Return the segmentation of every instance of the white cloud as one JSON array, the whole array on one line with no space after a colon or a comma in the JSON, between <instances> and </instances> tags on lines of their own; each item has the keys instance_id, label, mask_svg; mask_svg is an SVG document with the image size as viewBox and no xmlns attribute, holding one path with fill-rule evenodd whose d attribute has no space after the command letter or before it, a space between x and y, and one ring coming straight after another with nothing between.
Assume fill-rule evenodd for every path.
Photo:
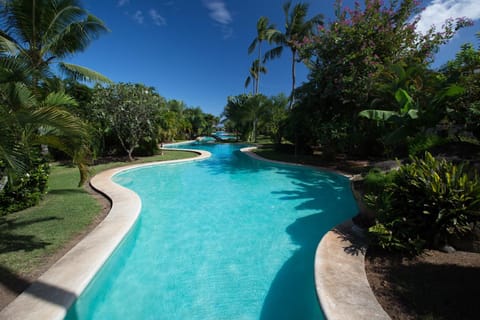
<instances>
[{"instance_id":1,"label":"white cloud","mask_svg":"<svg viewBox=\"0 0 480 320\"><path fill-rule=\"evenodd\" d=\"M144 23L144 17L142 11L138 10L132 17L137 23L142 24Z\"/></svg>"},{"instance_id":2,"label":"white cloud","mask_svg":"<svg viewBox=\"0 0 480 320\"><path fill-rule=\"evenodd\" d=\"M457 18L466 17L475 20L480 19L480 0L432 0L430 4L425 9L421 14L421 18L417 25L417 32L425 33L433 26L435 26L437 30L441 30L443 23L450 18Z\"/></svg>"},{"instance_id":3,"label":"white cloud","mask_svg":"<svg viewBox=\"0 0 480 320\"><path fill-rule=\"evenodd\" d=\"M231 15L223 1L215 0L204 0L204 5L209 9L210 13L210 17L215 21L223 25L227 25L231 23L232 21Z\"/></svg>"},{"instance_id":4,"label":"white cloud","mask_svg":"<svg viewBox=\"0 0 480 320\"><path fill-rule=\"evenodd\" d=\"M117 5L119 7L121 7L129 3L131 1L129 0L118 0Z\"/></svg>"},{"instance_id":5,"label":"white cloud","mask_svg":"<svg viewBox=\"0 0 480 320\"><path fill-rule=\"evenodd\" d=\"M166 19L162 16L154 9L150 9L149 12L149 14L155 25L159 26L163 26L167 24L166 21Z\"/></svg>"}]
</instances>

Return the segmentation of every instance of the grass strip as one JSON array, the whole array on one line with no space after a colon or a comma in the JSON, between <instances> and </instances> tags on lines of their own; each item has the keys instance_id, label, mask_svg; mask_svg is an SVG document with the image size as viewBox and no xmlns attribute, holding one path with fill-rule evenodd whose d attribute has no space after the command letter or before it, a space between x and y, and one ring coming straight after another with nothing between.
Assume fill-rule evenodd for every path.
<instances>
[{"instance_id":1,"label":"grass strip","mask_svg":"<svg viewBox=\"0 0 480 320\"><path fill-rule=\"evenodd\" d=\"M49 183L49 192L38 205L0 218L0 277L4 277L2 273L7 272L23 276L27 276L42 266L46 259L57 252L89 226L101 212L101 207L97 200L83 188L77 187L79 177L78 168L53 163ZM93 174L112 168L132 164L190 158L196 155L190 152L168 150L162 155L140 158L133 162L113 162L90 167Z\"/></svg>"}]
</instances>

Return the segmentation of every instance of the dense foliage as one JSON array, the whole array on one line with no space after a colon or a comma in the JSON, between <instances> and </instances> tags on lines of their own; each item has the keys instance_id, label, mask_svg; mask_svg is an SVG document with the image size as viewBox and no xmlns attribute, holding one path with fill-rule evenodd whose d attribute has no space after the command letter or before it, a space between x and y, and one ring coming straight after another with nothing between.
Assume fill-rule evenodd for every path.
<instances>
[{"instance_id":1,"label":"dense foliage","mask_svg":"<svg viewBox=\"0 0 480 320\"><path fill-rule=\"evenodd\" d=\"M225 125L226 129L235 133L243 140L251 142L257 142L257 137L259 132L271 136L273 141L280 143L282 138L281 129L283 122L286 118L288 100L283 94L269 98L261 94L251 95L243 94L229 97L222 115L226 118Z\"/></svg>"},{"instance_id":2,"label":"dense foliage","mask_svg":"<svg viewBox=\"0 0 480 320\"><path fill-rule=\"evenodd\" d=\"M55 148L68 155L80 169L80 184L86 181L87 173L86 165L89 155L89 136L82 120L72 114L68 109L76 104L75 100L57 87L49 87L55 82L53 63L75 78L109 81L106 77L86 68L62 62L61 60L85 49L92 40L107 30L102 21L87 12L74 0L46 1L9 0L3 1L0 10L0 171L0 179L5 182L0 189L1 196L5 198L14 191L17 203L31 203L30 198L37 198L37 188L41 194L44 189L42 182L47 172L39 169L36 163L38 158L42 159L48 152L49 148ZM40 180L33 178L39 175L43 176ZM24 200L20 199L20 195L24 195Z\"/></svg>"},{"instance_id":3,"label":"dense foliage","mask_svg":"<svg viewBox=\"0 0 480 320\"><path fill-rule=\"evenodd\" d=\"M401 166L399 170L393 173L393 178L377 179L377 191L366 195L367 202L377 214L376 223L369 231L376 243L384 249L402 251L414 254L420 253L426 248L433 248L448 244L449 238L462 236L471 231L475 223L480 222L480 181L478 175L472 172L463 164L456 165L443 159L436 159L427 152L423 158L411 157L411 163Z\"/></svg>"},{"instance_id":4,"label":"dense foliage","mask_svg":"<svg viewBox=\"0 0 480 320\"><path fill-rule=\"evenodd\" d=\"M92 96L91 107L92 113L96 115L98 122L105 123L113 132L130 160L134 160L132 154L134 149L140 146L141 141L148 142L153 141L153 145L156 146L155 118L160 106L165 103L162 98L154 92L154 89L138 84L126 84L120 83L105 87L96 87Z\"/></svg>"},{"instance_id":5,"label":"dense foliage","mask_svg":"<svg viewBox=\"0 0 480 320\"><path fill-rule=\"evenodd\" d=\"M50 168L48 163L44 161L35 161L35 163L30 166L29 172L18 178L15 184L7 184L0 193L0 216L6 214L24 209L36 205L47 191L47 183L50 171Z\"/></svg>"},{"instance_id":6,"label":"dense foliage","mask_svg":"<svg viewBox=\"0 0 480 320\"><path fill-rule=\"evenodd\" d=\"M309 81L297 91L298 102L296 107L309 114L316 113L315 122L307 126L310 143L319 143L340 152L353 152L366 154L372 151L371 146L381 144L377 148L380 152L384 152L383 141L378 141L379 132L382 136L400 127L405 123L391 123L379 129L377 124L358 119L358 113L373 106L381 106L381 109L397 110L406 106L399 94L405 93L414 101L420 103L429 101L431 91L436 89L435 74L427 70L427 66L432 60L433 54L454 35L456 30L469 25L470 21L462 19L446 21L444 31L431 30L425 35L418 34L415 29L417 22L414 18L420 9L414 0L395 1L385 4L379 0L367 0L362 7L358 2L353 9L342 7L337 2L336 19L324 28L320 28L318 34L305 40L303 53L310 58L310 68ZM337 131L317 130L320 126L337 127ZM343 132L343 142L339 141L338 131ZM373 132L374 134L359 135L359 132ZM415 106L427 109L427 105Z\"/></svg>"}]
</instances>

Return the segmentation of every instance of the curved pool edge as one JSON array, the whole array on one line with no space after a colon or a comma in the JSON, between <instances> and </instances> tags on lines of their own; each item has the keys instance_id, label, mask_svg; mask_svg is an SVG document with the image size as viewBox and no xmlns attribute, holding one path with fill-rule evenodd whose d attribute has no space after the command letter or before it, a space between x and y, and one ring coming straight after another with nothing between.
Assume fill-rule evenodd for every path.
<instances>
[{"instance_id":1,"label":"curved pool edge","mask_svg":"<svg viewBox=\"0 0 480 320\"><path fill-rule=\"evenodd\" d=\"M363 319L382 320L391 319L378 302L368 282L365 269L365 255L367 246L363 238L354 232L355 227L352 220L347 220L326 233L322 238L317 248L315 256L315 284L318 298L326 319L331 320Z\"/></svg>"},{"instance_id":2,"label":"curved pool edge","mask_svg":"<svg viewBox=\"0 0 480 320\"><path fill-rule=\"evenodd\" d=\"M138 195L134 192L113 182L112 177L121 172L128 170L142 167L198 161L209 158L211 154L206 151L188 149L189 152L198 153L197 157L185 159L155 162L125 166L104 171L96 175L91 179L90 183L94 189L108 197L112 203L112 207L104 220L44 273L23 292L0 312L0 319L63 319L70 307L80 295L136 222L141 210L141 201Z\"/></svg>"},{"instance_id":3,"label":"curved pool edge","mask_svg":"<svg viewBox=\"0 0 480 320\"><path fill-rule=\"evenodd\" d=\"M365 254L367 246L360 236L356 235L352 230L353 222L349 219L332 229L323 236L316 249L314 267L314 278L317 297L326 319L331 320L367 319L378 320L384 320L391 319L378 302L369 284L365 270ZM266 159L253 152L258 147L247 147L239 150L256 159L275 163L306 167L327 171L342 175L351 180L354 176L328 168Z\"/></svg>"},{"instance_id":4,"label":"curved pool edge","mask_svg":"<svg viewBox=\"0 0 480 320\"><path fill-rule=\"evenodd\" d=\"M252 151L258 149L258 147L254 146L250 146L252 147L247 147L240 149L240 151L258 160L270 162L285 165L289 165L293 166L309 168L317 170L320 170L337 174L348 178L351 180L351 179L355 176L338 170L335 170L331 168L312 165L297 163L288 162L276 160L272 160L267 158L262 157L254 152Z\"/></svg>"}]
</instances>

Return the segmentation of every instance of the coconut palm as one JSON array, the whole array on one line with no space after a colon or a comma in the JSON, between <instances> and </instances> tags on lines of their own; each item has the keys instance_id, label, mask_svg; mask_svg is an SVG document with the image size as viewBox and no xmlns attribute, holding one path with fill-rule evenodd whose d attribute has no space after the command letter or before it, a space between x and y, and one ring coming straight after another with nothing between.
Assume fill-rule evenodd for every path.
<instances>
[{"instance_id":1,"label":"coconut palm","mask_svg":"<svg viewBox=\"0 0 480 320\"><path fill-rule=\"evenodd\" d=\"M4 57L15 57L22 60L30 67L32 71L26 81L37 89L42 79L49 78L52 74L51 65L55 63L66 74L77 79L110 82L106 77L88 68L60 61L61 60L86 49L88 45L102 33L108 30L102 21L89 13L81 7L78 1L74 0L5 0L0 11L0 55Z\"/></svg>"},{"instance_id":2,"label":"coconut palm","mask_svg":"<svg viewBox=\"0 0 480 320\"><path fill-rule=\"evenodd\" d=\"M262 48L261 46L263 41L268 41L268 33L271 30L275 30L275 26L269 23L268 17L261 16L257 22L257 35L250 45L248 49L249 54L253 53L256 48L258 48L258 58L254 62L255 64L258 59L258 67L264 67L260 63L262 56ZM254 94L258 93L258 88L260 77L259 79L259 74L257 71L256 76L257 76ZM260 68L255 68L258 69Z\"/></svg>"},{"instance_id":3,"label":"coconut palm","mask_svg":"<svg viewBox=\"0 0 480 320\"><path fill-rule=\"evenodd\" d=\"M267 39L279 45L265 53L264 61L278 57L282 54L284 46L290 48L292 55L292 63L291 67L292 77L292 88L289 107L291 108L294 102L293 95L296 83L296 72L295 67L298 60L298 51L299 47L306 37L310 36L314 31L315 27L323 24L323 16L319 14L309 19L307 17L309 6L307 3L298 3L292 9L292 3L289 1L283 5L283 9L285 16L285 33L275 29L266 31Z\"/></svg>"},{"instance_id":4,"label":"coconut palm","mask_svg":"<svg viewBox=\"0 0 480 320\"><path fill-rule=\"evenodd\" d=\"M252 91L253 95L255 95L259 93L259 78L260 73L262 73L266 74L267 70L265 66L260 63L260 60L257 59L253 61L252 65L249 69L249 71L250 75L246 78L245 84L245 88L247 88L252 80L253 79Z\"/></svg>"}]
</instances>

